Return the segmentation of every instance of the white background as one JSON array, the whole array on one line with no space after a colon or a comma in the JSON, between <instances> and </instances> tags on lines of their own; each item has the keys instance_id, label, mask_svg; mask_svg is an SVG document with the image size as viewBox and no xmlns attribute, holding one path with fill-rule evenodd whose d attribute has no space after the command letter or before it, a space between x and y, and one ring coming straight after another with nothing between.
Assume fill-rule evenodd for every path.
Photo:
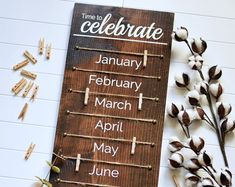
<instances>
[{"instance_id":1,"label":"white background","mask_svg":"<svg viewBox=\"0 0 235 187\"><path fill-rule=\"evenodd\" d=\"M50 160L53 147L62 82L68 41L69 37L72 12L75 1L71 0L1 0L0 3L0 187L31 187L35 186L35 174L44 178L47 173L49 168L45 165L45 160ZM221 81L225 89L224 100L231 102L232 106L235 107L235 87L233 82L235 75L235 61L234 57L235 47L235 14L234 10L235 4L233 0L222 1L206 0L193 1L185 0L178 1L162 0L114 0L110 1L106 0L81 0L80 3L87 3L144 9L168 11L175 12L175 19L174 28L181 26L185 26L189 29L191 37L198 37L202 36L208 43L208 50L205 55L207 65L217 64L223 68L223 77ZM36 55L39 37L44 37L47 43L52 43L52 58L49 62L42 57L37 56L39 63L35 65L30 65L27 69L36 72L38 76L36 83L40 86L38 98L34 103L30 103L28 112L25 120L21 123L17 118L19 113L24 104L29 100L21 97L14 97L11 92L11 88L20 78L19 72L12 72L12 66L23 60L22 52L26 49ZM183 102L184 98L180 94L174 87L174 74L183 70L190 71L185 63L188 55L186 46L173 42L171 66L168 87L168 92L167 103L177 100ZM174 125L172 120L166 119L164 133L161 163L159 183L159 187L173 187L170 174L167 168L167 160L168 156L167 145L168 138L173 135L180 132ZM206 146L207 150L214 154L215 165L219 168L223 165L222 159L215 135L207 128L204 126L195 130L196 133L202 135L206 140ZM235 174L235 138L231 134L229 140L226 146L231 167L233 174ZM32 141L36 144L35 151L27 162L24 159L25 151ZM235 111L231 116L235 118Z\"/></svg>"}]
</instances>

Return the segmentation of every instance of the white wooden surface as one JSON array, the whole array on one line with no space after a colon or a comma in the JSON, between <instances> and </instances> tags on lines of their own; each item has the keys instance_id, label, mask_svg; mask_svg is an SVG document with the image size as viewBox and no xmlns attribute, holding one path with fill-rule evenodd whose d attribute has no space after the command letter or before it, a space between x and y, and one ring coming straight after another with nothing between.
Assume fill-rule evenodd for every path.
<instances>
[{"instance_id":1,"label":"white wooden surface","mask_svg":"<svg viewBox=\"0 0 235 187\"><path fill-rule=\"evenodd\" d=\"M66 55L66 51L69 35L72 11L75 0L2 0L0 3L0 186L9 187L36 187L34 175L43 177L47 174L48 168L45 163L45 160L50 160L53 147L62 82ZM234 58L235 44L235 14L234 10L235 4L234 0L221 1L216 3L212 0L205 1L201 0L197 1L187 0L176 1L164 0L114 0L110 1L106 0L81 0L80 3L88 3L155 10L170 11L175 12L175 20L174 29L178 26L186 26L190 31L191 36L197 37L201 36L208 41L208 50L205 56L206 61L206 65L217 64L223 68L223 75L222 82L225 88L224 100L230 102L235 109L235 87L232 82L235 77L235 62ZM38 73L38 78L36 81L40 86L40 90L36 102L30 104L28 113L23 123L16 119L23 105L27 100L20 97L13 97L10 91L11 87L19 78L19 73L11 70L12 66L23 59L22 52L27 49L34 54L37 54L37 48L39 37L44 37L46 41L52 43L52 59L48 62L43 57L39 57L39 63L35 66L31 65L27 69ZM187 48L177 43L173 43L167 102L176 101L184 101L179 91L174 88L174 73L181 71L190 71L185 63L187 55ZM165 124L161 162L161 167L159 181L159 187L173 187L174 185L171 180L167 164L168 153L167 148L167 139L171 136L176 134L177 128L174 128L174 122L167 118ZM195 129L196 133L204 136L207 142L206 146L208 150L215 155L214 158L217 168L221 166L222 160L215 135L205 127ZM235 175L235 138L231 135L226 146L232 171ZM24 161L24 154L31 141L36 143L35 151L27 162ZM235 111L231 116L235 119Z\"/></svg>"}]
</instances>

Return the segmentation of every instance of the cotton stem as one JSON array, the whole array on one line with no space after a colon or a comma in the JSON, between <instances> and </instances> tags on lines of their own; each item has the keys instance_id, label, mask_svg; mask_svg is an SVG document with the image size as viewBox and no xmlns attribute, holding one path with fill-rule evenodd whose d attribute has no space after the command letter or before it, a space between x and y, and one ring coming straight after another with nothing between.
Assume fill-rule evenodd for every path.
<instances>
[{"instance_id":1,"label":"cotton stem","mask_svg":"<svg viewBox=\"0 0 235 187\"><path fill-rule=\"evenodd\" d=\"M225 144L222 137L220 130L219 125L216 119L216 117L212 104L212 100L210 95L208 92L207 97L207 98L209 105L209 106L212 116L215 126L216 132L220 147L224 161L226 167L227 166L228 168L228 162L225 150Z\"/></svg>"}]
</instances>

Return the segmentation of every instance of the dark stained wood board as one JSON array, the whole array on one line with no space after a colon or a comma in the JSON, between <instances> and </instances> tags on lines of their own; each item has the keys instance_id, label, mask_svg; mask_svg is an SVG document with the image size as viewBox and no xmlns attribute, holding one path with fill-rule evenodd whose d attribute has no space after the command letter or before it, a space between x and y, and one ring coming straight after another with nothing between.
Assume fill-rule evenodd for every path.
<instances>
[{"instance_id":1,"label":"dark stained wood board","mask_svg":"<svg viewBox=\"0 0 235 187\"><path fill-rule=\"evenodd\" d=\"M150 11L82 4L75 4L67 56L56 135L54 148L54 152L65 156L76 157L78 153L84 158L106 161L143 165L151 165L153 169L140 168L127 166L81 161L79 172L75 172L76 160L65 160L57 159L55 164L61 168L61 174L50 173L50 182L57 187L63 187L76 186L75 184L59 183L57 179L95 184L128 187L154 187L158 186L158 178L165 106L168 76L171 48L171 36L173 24L174 14L165 12ZM114 23L117 25L118 20L123 17L122 24L148 27L155 22L155 28L161 28L163 33L162 37L158 40L151 38L130 37L126 34L117 36L95 33L81 33L81 27L84 22L89 21L92 23L97 21L101 23L102 20L97 20L97 15L101 16L103 20L108 13L112 15L111 19L105 24ZM64 137L64 133L114 138L131 140L134 136L139 141L150 142L155 144L155 146L137 144L134 156L130 154L131 148L131 142L125 142L105 140L89 139L73 137ZM85 93L69 93L69 89L84 91L88 86L91 92L134 96L138 97L141 92L144 97L159 98L158 102L150 100L143 100L142 110L138 111L138 98L133 98L113 96L105 96L93 94L89 95L88 105L84 105ZM95 51L81 50L75 50L76 46L94 49L104 49L109 50L142 53L147 49L149 54L165 55L163 59L148 56L147 65L144 69L142 63L138 69L134 64L143 60L143 56ZM133 83L133 88L129 88L100 85L91 80L91 77L121 80ZM156 124L131 120L90 116L66 114L67 109L71 112L78 112L92 114L100 114L145 119L156 119ZM117 72L136 75L161 76L161 80L104 73L84 71L73 71L73 67L81 68L87 70ZM102 98L113 103L125 102L130 104L125 109L109 108L97 104L97 99L101 103ZM98 169L117 170L119 174L114 176L99 176L91 174L94 166ZM105 131L100 128L95 128L100 120L103 123L122 124L122 128L115 126L114 130ZM103 144L118 150L115 154L105 153L93 148ZM132 66L118 66L113 63L118 61L130 59L133 63ZM101 57L107 59L114 58L111 64L104 64L96 63ZM84 14L96 16L94 20L92 16L85 20ZM140 89L134 87L135 84L140 84ZM161 45L156 43L165 43L168 45Z\"/></svg>"}]
</instances>

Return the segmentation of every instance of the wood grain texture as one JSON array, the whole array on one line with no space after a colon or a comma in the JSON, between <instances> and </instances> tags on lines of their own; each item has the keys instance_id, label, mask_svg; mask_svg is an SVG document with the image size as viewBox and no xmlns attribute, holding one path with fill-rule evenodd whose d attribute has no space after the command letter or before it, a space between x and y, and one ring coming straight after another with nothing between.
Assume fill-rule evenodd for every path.
<instances>
[{"instance_id":1,"label":"wood grain texture","mask_svg":"<svg viewBox=\"0 0 235 187\"><path fill-rule=\"evenodd\" d=\"M92 171L94 163L90 162L81 162L79 173L75 172L76 160L57 161L56 164L60 167L62 172L58 175L51 172L50 179L54 186L62 187L73 186L68 184L57 183L55 179L60 178L64 180L75 181L126 187L158 186L158 175L160 163L160 156L167 86L169 66L171 46L171 37L174 15L170 13L158 12L90 5L76 4L75 6L69 44L59 113L54 152L61 150L63 155L75 157L78 153L82 155L82 158L86 158L125 163L129 163L143 165L152 165L152 170L122 166L118 166L103 164L96 164L96 167L114 169L119 171L119 177L115 178L90 175L88 173ZM81 24L84 20L81 19L81 12L86 12L89 14L98 14L104 17L107 13L111 13L113 17L112 21L116 21L121 17L125 17L125 24L129 23L137 25L149 26L153 22L164 30L164 35L159 42L166 42L168 46L142 43L109 40L94 38L74 37L73 33L79 33ZM125 98L105 97L109 100L114 101L121 101L128 100L132 107L130 111L126 110L106 109L100 106L94 107L96 95L90 95L87 107L83 105L84 98L84 94L77 94L67 92L70 88L84 91L88 85L91 91L96 92L131 95L138 95L142 93L147 97L159 97L161 101L157 102L144 100L143 105L143 110L137 111L138 100ZM87 51L77 50L74 49L76 45L84 47L143 53L146 48L150 54L164 54L164 60L154 57L148 57L148 61L146 69L142 67L138 70L128 67L119 67L112 65L104 65L93 63L98 60L100 54L121 59L122 58L141 60L143 57ZM98 86L93 83L89 85L89 74L121 80L135 81L142 82L142 86L138 92L128 89L104 86ZM140 141L153 142L157 145L153 148L145 145L137 145L136 153L130 156L131 144L125 143L67 137L62 136L65 132L69 133L85 135L118 138L131 139L135 136ZM101 114L136 118L153 119L157 120L156 124L107 118L88 117L79 115L66 115L67 110L71 111L96 114ZM134 74L161 76L161 81L154 80L150 79L129 77L121 75L106 75L99 73L81 72L72 70L74 66L85 69L101 70ZM123 121L123 132L116 132L114 131L104 133L100 130L94 128L100 118L104 122L115 123L119 121ZM93 152L94 142L99 143L105 143L111 146L119 147L116 157L99 152ZM104 98L102 95L98 98ZM128 38L124 36L121 38Z\"/></svg>"},{"instance_id":2,"label":"wood grain texture","mask_svg":"<svg viewBox=\"0 0 235 187\"><path fill-rule=\"evenodd\" d=\"M20 9L18 1L14 0L4 0L0 2L0 11L1 17L0 22L1 28L0 48L1 52L0 59L0 72L2 79L0 79L0 100L1 106L7 106L0 109L1 113L0 120L0 149L1 159L0 180L1 186L8 187L28 187L39 186L35 182L35 175L42 177L46 176L48 172L48 167L45 163L45 160L51 161L51 153L53 149L55 128L56 127L61 88L65 63L72 15L72 10L74 5L73 1L54 0L50 1L46 0L37 1L21 0ZM148 0L150 1L118 0L113 1L103 0L79 0L79 2L115 6L121 6L124 1L124 7L168 11L175 12L175 29L180 26L187 26L192 37L200 35L207 41L208 47L207 51L204 57L206 63L211 65L216 64L223 68L223 84L225 88L225 92L223 101L231 103L234 109L235 104L234 93L235 86L229 85L231 77L234 77L235 73L233 55L235 45L228 42L234 39L233 35L234 19L235 15L233 9L233 0L214 4L209 1L200 1L187 3L183 2L163 0L158 1ZM32 104L24 122L19 124L17 117L24 103L21 97L13 97L10 88L21 78L18 74L12 72L11 68L16 64L23 60L22 53L26 49L37 55L38 43L39 37L45 37L46 41L53 43L52 58L49 63L45 61L44 56L37 56L39 63L35 66L31 64L27 65L27 70L38 73L38 77L36 81L40 87L37 101ZM179 72L188 72L188 68L186 62L189 54L187 47L178 42L173 42L171 58L171 71L169 74L173 76ZM206 148L211 153L216 156L214 159L215 167L218 168L222 167L220 152L216 136L206 128L197 128L195 134L202 134L206 139ZM162 157L161 166L158 187L175 187L171 180L169 169L165 167L169 152L163 144ZM164 130L165 144L167 144L168 137L182 132L180 128L176 129L174 121L169 121L166 117ZM173 86L169 76L168 99L168 104L172 101L184 102L183 98ZM22 159L29 142L34 142L37 146L29 162L26 162ZM228 141L226 146L228 150L235 145L234 141ZM232 162L235 151L233 147L228 153ZM235 175L235 164L231 162L231 170ZM192 22L201 24L187 24ZM231 118L235 117L233 112ZM209 28L204 26L209 24Z\"/></svg>"}]
</instances>

